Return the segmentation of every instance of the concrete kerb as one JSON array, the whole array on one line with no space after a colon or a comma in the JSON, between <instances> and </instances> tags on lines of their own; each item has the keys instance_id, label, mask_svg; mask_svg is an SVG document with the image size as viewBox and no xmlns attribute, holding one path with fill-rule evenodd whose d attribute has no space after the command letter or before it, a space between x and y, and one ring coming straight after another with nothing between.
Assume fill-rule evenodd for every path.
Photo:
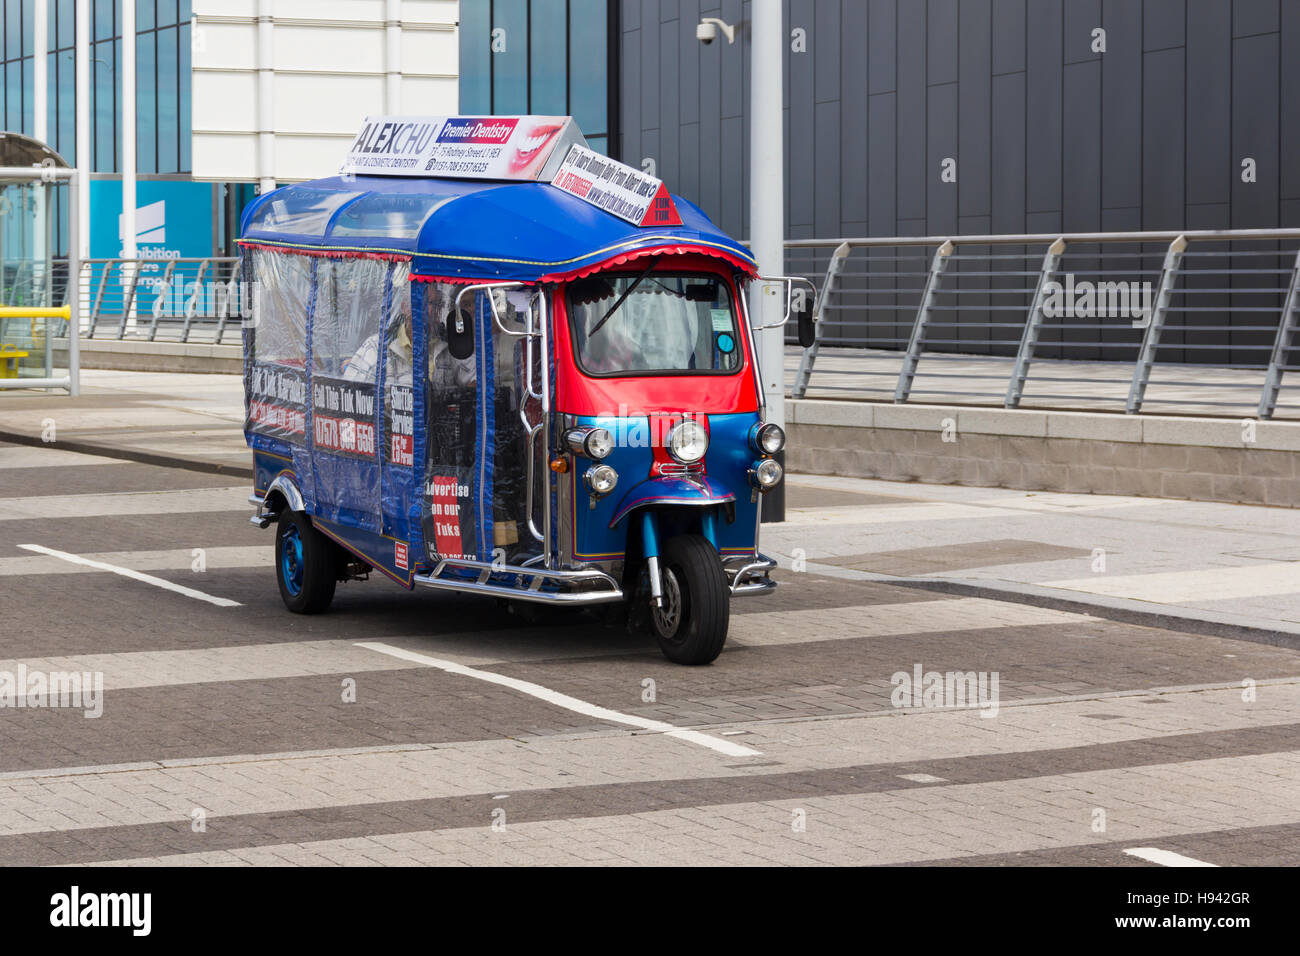
<instances>
[{"instance_id":1,"label":"concrete kerb","mask_svg":"<svg viewBox=\"0 0 1300 956\"><path fill-rule=\"evenodd\" d=\"M251 466L240 466L194 458L161 454L154 452L84 441L60 439L54 443L44 442L40 436L0 428L0 441L40 448L51 448L163 467L176 468L191 471L252 479L253 471Z\"/></svg>"},{"instance_id":2,"label":"concrete kerb","mask_svg":"<svg viewBox=\"0 0 1300 956\"><path fill-rule=\"evenodd\" d=\"M1252 419L1216 419L1191 417L1126 415L1060 410L1013 409L915 404L899 405L865 402L806 399L787 401L787 420L794 424L915 430L941 432L948 421L958 433L1024 437L1064 438L1150 444L1185 445L1261 450L1300 451L1300 422L1259 421Z\"/></svg>"},{"instance_id":3,"label":"concrete kerb","mask_svg":"<svg viewBox=\"0 0 1300 956\"><path fill-rule=\"evenodd\" d=\"M808 570L831 576L961 596L982 598L1086 615L1116 622L1243 641L1300 650L1300 626L1278 621L1274 627L1262 627L1240 616L1202 610L1191 611L1136 600L1097 595L1068 596L1069 592L1029 583L977 581L949 578L902 577L850 569L808 561Z\"/></svg>"}]
</instances>

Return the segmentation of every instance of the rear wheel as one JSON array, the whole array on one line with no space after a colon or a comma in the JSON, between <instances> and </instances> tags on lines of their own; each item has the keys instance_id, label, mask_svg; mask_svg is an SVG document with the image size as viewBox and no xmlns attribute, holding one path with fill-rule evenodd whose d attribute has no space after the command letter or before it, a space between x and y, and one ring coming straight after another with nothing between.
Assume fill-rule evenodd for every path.
<instances>
[{"instance_id":1,"label":"rear wheel","mask_svg":"<svg viewBox=\"0 0 1300 956\"><path fill-rule=\"evenodd\" d=\"M275 549L275 564L281 597L286 607L292 612L306 614L320 613L329 607L335 591L338 565L336 547L331 541L313 527L305 514L286 509L281 514L277 529Z\"/></svg>"},{"instance_id":2,"label":"rear wheel","mask_svg":"<svg viewBox=\"0 0 1300 956\"><path fill-rule=\"evenodd\" d=\"M730 593L717 551L703 536L690 534L668 539L660 557L660 570L663 588L662 607L650 607L650 626L665 656L675 663L693 665L710 664L721 652L728 632Z\"/></svg>"}]
</instances>

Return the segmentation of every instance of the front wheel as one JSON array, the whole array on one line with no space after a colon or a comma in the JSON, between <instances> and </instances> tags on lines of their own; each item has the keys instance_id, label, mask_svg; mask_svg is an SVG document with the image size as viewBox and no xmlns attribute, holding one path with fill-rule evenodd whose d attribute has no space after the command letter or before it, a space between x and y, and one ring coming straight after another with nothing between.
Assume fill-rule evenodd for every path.
<instances>
[{"instance_id":1,"label":"front wheel","mask_svg":"<svg viewBox=\"0 0 1300 956\"><path fill-rule=\"evenodd\" d=\"M725 642L729 625L730 593L718 553L704 536L689 534L668 539L659 558L664 599L661 607L650 607L651 627L665 656L675 663L691 665L709 664L718 657Z\"/></svg>"},{"instance_id":2,"label":"front wheel","mask_svg":"<svg viewBox=\"0 0 1300 956\"><path fill-rule=\"evenodd\" d=\"M280 516L276 536L276 569L281 597L286 607L292 612L304 614L320 613L328 608L334 595L337 577L336 546L310 523L306 515L285 509Z\"/></svg>"}]
</instances>

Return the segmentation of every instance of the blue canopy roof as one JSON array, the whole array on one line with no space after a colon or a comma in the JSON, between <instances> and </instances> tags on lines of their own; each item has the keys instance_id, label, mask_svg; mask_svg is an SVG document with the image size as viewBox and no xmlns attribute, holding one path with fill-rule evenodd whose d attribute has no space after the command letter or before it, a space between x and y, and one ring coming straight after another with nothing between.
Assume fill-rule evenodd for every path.
<instances>
[{"instance_id":1,"label":"blue canopy roof","mask_svg":"<svg viewBox=\"0 0 1300 956\"><path fill-rule=\"evenodd\" d=\"M466 279L526 281L575 272L619 256L632 255L657 247L696 247L731 260L750 272L755 266L750 251L720 231L697 206L674 195L682 226L637 227L546 183L357 176L328 178L279 188L251 203L244 212L241 228L242 240L309 250L334 250L410 255L414 274Z\"/></svg>"}]
</instances>

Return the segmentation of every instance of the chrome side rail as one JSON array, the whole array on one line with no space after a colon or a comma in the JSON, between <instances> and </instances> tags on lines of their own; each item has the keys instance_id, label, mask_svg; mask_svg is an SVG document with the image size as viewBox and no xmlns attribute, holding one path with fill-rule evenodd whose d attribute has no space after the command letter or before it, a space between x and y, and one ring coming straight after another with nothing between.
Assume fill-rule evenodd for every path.
<instances>
[{"instance_id":1,"label":"chrome side rail","mask_svg":"<svg viewBox=\"0 0 1300 956\"><path fill-rule=\"evenodd\" d=\"M467 559L443 558L429 574L415 574L415 584L433 588L489 595L509 599L564 606L578 606L620 602L624 594L616 580L604 572L594 569L567 571L516 565L497 564ZM576 591L543 591L542 586L548 582L562 587L589 584L597 585L595 589ZM449 571L470 570L479 572L475 580L450 575ZM492 578L511 574L530 583L505 583Z\"/></svg>"}]
</instances>

